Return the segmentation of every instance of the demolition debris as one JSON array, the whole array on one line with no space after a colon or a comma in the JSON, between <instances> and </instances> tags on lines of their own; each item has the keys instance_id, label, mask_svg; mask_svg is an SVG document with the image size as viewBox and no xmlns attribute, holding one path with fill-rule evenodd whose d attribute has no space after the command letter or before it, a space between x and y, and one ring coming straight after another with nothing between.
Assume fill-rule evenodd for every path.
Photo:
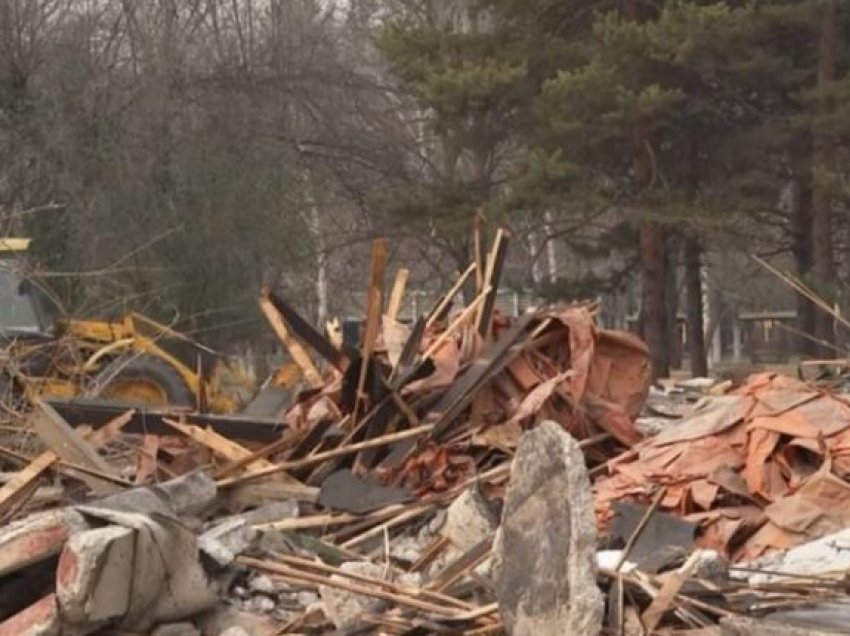
<instances>
[{"instance_id":1,"label":"demolition debris","mask_svg":"<svg viewBox=\"0 0 850 636\"><path fill-rule=\"evenodd\" d=\"M261 292L260 308L303 376L303 387L274 421L249 415L213 417L166 409L125 408L83 401L61 404L34 399L25 410L10 409L10 430L0 451L4 464L0 505L0 635L129 633L226 635L291 633L472 634L660 633L761 634L842 633L850 606L845 580L850 527L850 401L838 393L781 376L757 374L738 387L691 381L687 399L668 399L650 388L649 351L635 335L598 328L593 303L540 307L511 320L494 309L509 236L500 230L491 247L428 312L410 324L398 320L407 276L403 269L385 295L386 244L374 244L361 346L351 350L323 335L271 290ZM462 289L471 301L454 309Z\"/></svg>"}]
</instances>

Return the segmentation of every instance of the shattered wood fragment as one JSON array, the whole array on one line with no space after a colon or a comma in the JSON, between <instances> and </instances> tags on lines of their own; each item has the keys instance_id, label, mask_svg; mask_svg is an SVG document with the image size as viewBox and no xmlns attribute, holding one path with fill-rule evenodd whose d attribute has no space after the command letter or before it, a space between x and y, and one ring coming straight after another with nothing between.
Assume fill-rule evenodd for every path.
<instances>
[{"instance_id":1,"label":"shattered wood fragment","mask_svg":"<svg viewBox=\"0 0 850 636\"><path fill-rule=\"evenodd\" d=\"M365 398L364 391L366 384L369 368L372 363L372 355L380 327L383 298L383 280L385 272L387 253L387 245L384 239L374 241L373 246L369 286L367 292L366 320L361 351L361 364L351 421L356 424L358 420L361 404Z\"/></svg>"},{"instance_id":2,"label":"shattered wood fragment","mask_svg":"<svg viewBox=\"0 0 850 636\"><path fill-rule=\"evenodd\" d=\"M159 448L159 437L154 435L144 435L141 443L138 449L138 459L136 468L135 481L136 484L142 484L152 477L155 477L158 469L157 459L157 455Z\"/></svg>"},{"instance_id":3,"label":"shattered wood fragment","mask_svg":"<svg viewBox=\"0 0 850 636\"><path fill-rule=\"evenodd\" d=\"M405 268L400 268L397 272L395 280L391 292L386 314L388 320L393 321L397 320L399 312L401 308L403 298L410 270Z\"/></svg>"},{"instance_id":4,"label":"shattered wood fragment","mask_svg":"<svg viewBox=\"0 0 850 636\"><path fill-rule=\"evenodd\" d=\"M40 476L46 470L58 460L58 456L52 452L48 451L38 456L12 479L0 488L0 516L4 516L7 511L30 492L29 488Z\"/></svg>"},{"instance_id":5,"label":"shattered wood fragment","mask_svg":"<svg viewBox=\"0 0 850 636\"><path fill-rule=\"evenodd\" d=\"M179 422L173 419L163 418L164 422L187 437L210 449L219 456L231 462L236 462L250 458L252 454L248 449L210 429L206 429L196 426ZM249 472L253 472L270 468L274 465L264 458L258 458L251 461L246 467Z\"/></svg>"},{"instance_id":6,"label":"shattered wood fragment","mask_svg":"<svg viewBox=\"0 0 850 636\"><path fill-rule=\"evenodd\" d=\"M431 327L438 321L444 319L446 311L450 306L453 300L463 287L476 268L475 262L463 272L453 287L448 291L444 295L427 316L426 327Z\"/></svg>"},{"instance_id":7,"label":"shattered wood fragment","mask_svg":"<svg viewBox=\"0 0 850 636\"><path fill-rule=\"evenodd\" d=\"M264 290L263 295L283 318L296 337L300 339L340 372L344 372L349 363L348 357L337 348L305 320L289 305L274 293L268 290Z\"/></svg>"},{"instance_id":8,"label":"shattered wood fragment","mask_svg":"<svg viewBox=\"0 0 850 636\"><path fill-rule=\"evenodd\" d=\"M281 342L285 346L311 386L318 387L323 385L322 377L309 355L298 341L291 335L283 317L270 299L270 293L265 289L259 300L261 309Z\"/></svg>"},{"instance_id":9,"label":"shattered wood fragment","mask_svg":"<svg viewBox=\"0 0 850 636\"><path fill-rule=\"evenodd\" d=\"M486 339L489 335L493 311L495 306L496 294L498 289L507 252L509 237L508 232L499 227L497 231L492 250L488 256L486 271L481 286L487 297L477 314L476 323L476 328L479 334Z\"/></svg>"},{"instance_id":10,"label":"shattered wood fragment","mask_svg":"<svg viewBox=\"0 0 850 636\"><path fill-rule=\"evenodd\" d=\"M257 479L263 477L319 463L341 456L352 454L363 449L387 445L397 441L423 436L431 431L433 427L428 424L415 428L390 434L382 437L342 447L310 456L302 459L283 462L273 465L268 468L256 471L239 477L226 479L219 482L219 487L226 487L234 484Z\"/></svg>"},{"instance_id":11,"label":"shattered wood fragment","mask_svg":"<svg viewBox=\"0 0 850 636\"><path fill-rule=\"evenodd\" d=\"M367 576L358 573L327 565L318 561L312 561L302 558L283 555L276 556L284 564L299 568L304 568L330 574L335 574L348 579L377 586L391 592L402 593L411 593L409 589L400 584L385 580ZM414 591L418 596L439 603L443 603L454 606L462 610L471 611L477 608L472 604L444 594L425 589Z\"/></svg>"},{"instance_id":12,"label":"shattered wood fragment","mask_svg":"<svg viewBox=\"0 0 850 636\"><path fill-rule=\"evenodd\" d=\"M699 562L699 554L691 554L683 566L667 578L656 597L644 612L641 617L644 628L650 633L654 631L666 612L674 602L676 596L696 568Z\"/></svg>"}]
</instances>

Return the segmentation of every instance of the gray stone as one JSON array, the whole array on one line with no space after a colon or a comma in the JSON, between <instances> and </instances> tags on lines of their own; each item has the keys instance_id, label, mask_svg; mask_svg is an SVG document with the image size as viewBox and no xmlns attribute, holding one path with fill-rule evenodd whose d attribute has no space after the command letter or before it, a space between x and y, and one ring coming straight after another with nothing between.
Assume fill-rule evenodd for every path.
<instances>
[{"instance_id":1,"label":"gray stone","mask_svg":"<svg viewBox=\"0 0 850 636\"><path fill-rule=\"evenodd\" d=\"M276 588L274 583L270 577L266 575L256 575L249 583L249 587L252 591L260 593L269 594L274 593Z\"/></svg>"},{"instance_id":2,"label":"gray stone","mask_svg":"<svg viewBox=\"0 0 850 636\"><path fill-rule=\"evenodd\" d=\"M559 636L565 634L597 635L601 632L604 602L596 581L597 572L596 551L597 535L589 480L580 446L556 423L547 421L523 435L512 464L501 526L494 545L497 596L503 621L508 633L518 636Z\"/></svg>"},{"instance_id":3,"label":"gray stone","mask_svg":"<svg viewBox=\"0 0 850 636\"><path fill-rule=\"evenodd\" d=\"M325 613L338 629L348 629L358 624L360 616L364 613L377 610L382 603L372 598L351 592L327 586L319 586L319 592L325 609ZM374 578L382 578L384 571L380 566L369 562L352 561L341 564L340 569L357 574ZM335 573L331 578L335 580L348 581Z\"/></svg>"},{"instance_id":4,"label":"gray stone","mask_svg":"<svg viewBox=\"0 0 850 636\"><path fill-rule=\"evenodd\" d=\"M192 623L186 622L164 624L159 626L151 632L151 636L201 636L201 633Z\"/></svg>"},{"instance_id":5,"label":"gray stone","mask_svg":"<svg viewBox=\"0 0 850 636\"><path fill-rule=\"evenodd\" d=\"M205 636L218 636L229 629L239 628L251 636L275 636L279 631L280 625L265 615L259 615L240 610L231 605L219 603L216 607L198 616L194 620Z\"/></svg>"},{"instance_id":6,"label":"gray stone","mask_svg":"<svg viewBox=\"0 0 850 636\"><path fill-rule=\"evenodd\" d=\"M249 605L251 610L260 613L267 613L272 611L275 609L276 605L274 601L266 596L259 595L252 598Z\"/></svg>"},{"instance_id":7,"label":"gray stone","mask_svg":"<svg viewBox=\"0 0 850 636\"><path fill-rule=\"evenodd\" d=\"M246 552L258 538L259 534L248 523L244 518L232 518L216 525L204 532L198 539L198 544L200 548L222 567L232 562L236 555Z\"/></svg>"},{"instance_id":8,"label":"gray stone","mask_svg":"<svg viewBox=\"0 0 850 636\"><path fill-rule=\"evenodd\" d=\"M498 525L498 520L478 488L471 487L458 496L448 508L445 522L440 530L440 534L451 542L454 547L461 551L466 551L493 534Z\"/></svg>"},{"instance_id":9,"label":"gray stone","mask_svg":"<svg viewBox=\"0 0 850 636\"><path fill-rule=\"evenodd\" d=\"M239 626L232 626L220 632L218 636L251 636L251 634L243 628Z\"/></svg>"},{"instance_id":10,"label":"gray stone","mask_svg":"<svg viewBox=\"0 0 850 636\"><path fill-rule=\"evenodd\" d=\"M253 525L269 523L298 517L299 511L297 502L293 500L285 500L278 502L274 502L245 513L242 515L249 524Z\"/></svg>"},{"instance_id":11,"label":"gray stone","mask_svg":"<svg viewBox=\"0 0 850 636\"><path fill-rule=\"evenodd\" d=\"M305 608L308 608L314 604L319 601L319 597L316 593L309 591L299 591L295 596L298 603Z\"/></svg>"}]
</instances>

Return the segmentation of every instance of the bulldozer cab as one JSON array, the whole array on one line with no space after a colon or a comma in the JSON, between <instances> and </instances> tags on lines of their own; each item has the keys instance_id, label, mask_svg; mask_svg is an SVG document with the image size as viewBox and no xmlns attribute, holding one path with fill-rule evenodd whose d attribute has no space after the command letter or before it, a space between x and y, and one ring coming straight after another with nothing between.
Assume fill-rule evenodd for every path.
<instances>
[{"instance_id":1,"label":"bulldozer cab","mask_svg":"<svg viewBox=\"0 0 850 636\"><path fill-rule=\"evenodd\" d=\"M56 329L57 309L53 302L45 292L40 282L26 274L26 265L21 253L26 250L26 243L10 243L11 239L1 239L0 244L0 339L35 337L52 337Z\"/></svg>"}]
</instances>

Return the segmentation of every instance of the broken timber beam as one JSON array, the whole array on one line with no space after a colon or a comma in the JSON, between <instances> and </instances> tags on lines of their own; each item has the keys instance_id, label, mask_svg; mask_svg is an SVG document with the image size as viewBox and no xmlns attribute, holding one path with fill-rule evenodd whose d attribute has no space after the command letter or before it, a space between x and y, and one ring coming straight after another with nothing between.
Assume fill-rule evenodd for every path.
<instances>
[{"instance_id":1,"label":"broken timber beam","mask_svg":"<svg viewBox=\"0 0 850 636\"><path fill-rule=\"evenodd\" d=\"M270 290L264 290L264 295L283 318L295 337L311 347L316 353L341 372L345 371L349 363L348 357L304 319L288 304Z\"/></svg>"},{"instance_id":2,"label":"broken timber beam","mask_svg":"<svg viewBox=\"0 0 850 636\"><path fill-rule=\"evenodd\" d=\"M509 240L509 234L504 230L500 228L497 232L493 248L488 257L485 275L481 284L483 288L487 290L486 298L477 315L476 328L482 337L486 338L490 331L492 316L495 306L496 296L504 265L506 259Z\"/></svg>"},{"instance_id":3,"label":"broken timber beam","mask_svg":"<svg viewBox=\"0 0 850 636\"><path fill-rule=\"evenodd\" d=\"M295 362L301 370L304 376L313 388L321 387L323 383L321 375L307 352L298 340L292 336L281 314L269 299L269 290L265 289L261 292L259 304L262 311L276 335L289 352Z\"/></svg>"}]
</instances>

